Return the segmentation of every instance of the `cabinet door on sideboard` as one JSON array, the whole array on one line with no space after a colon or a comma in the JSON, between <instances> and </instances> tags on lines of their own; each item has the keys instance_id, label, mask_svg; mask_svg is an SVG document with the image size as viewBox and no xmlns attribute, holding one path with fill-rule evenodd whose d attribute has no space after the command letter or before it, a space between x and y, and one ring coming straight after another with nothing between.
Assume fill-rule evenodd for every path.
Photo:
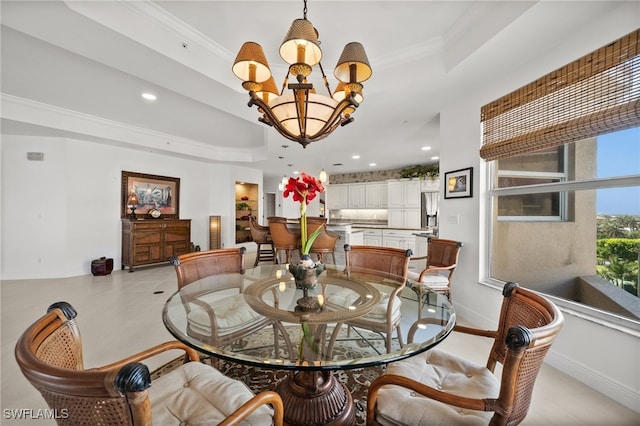
<instances>
[{"instance_id":1,"label":"cabinet door on sideboard","mask_svg":"<svg viewBox=\"0 0 640 426\"><path fill-rule=\"evenodd\" d=\"M142 220L134 220L122 219L122 269L128 267L131 273L136 266L168 262L172 256L177 256L189 252L190 242L190 220L186 219Z\"/></svg>"},{"instance_id":2,"label":"cabinet door on sideboard","mask_svg":"<svg viewBox=\"0 0 640 426\"><path fill-rule=\"evenodd\" d=\"M164 231L164 256L167 261L174 256L178 256L189 252L190 240L190 220L178 220L167 222Z\"/></svg>"}]
</instances>

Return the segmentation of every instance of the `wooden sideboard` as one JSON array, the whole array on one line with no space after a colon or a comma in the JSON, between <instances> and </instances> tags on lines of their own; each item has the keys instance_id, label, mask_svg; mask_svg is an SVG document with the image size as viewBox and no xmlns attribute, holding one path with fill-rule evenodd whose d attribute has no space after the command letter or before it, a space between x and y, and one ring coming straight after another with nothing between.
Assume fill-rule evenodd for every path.
<instances>
[{"instance_id":1,"label":"wooden sideboard","mask_svg":"<svg viewBox=\"0 0 640 426\"><path fill-rule=\"evenodd\" d=\"M190 242L190 219L152 219L136 220L122 219L122 269L129 268L129 272L133 272L134 268L138 266L168 262L172 256L177 256L189 252Z\"/></svg>"}]
</instances>

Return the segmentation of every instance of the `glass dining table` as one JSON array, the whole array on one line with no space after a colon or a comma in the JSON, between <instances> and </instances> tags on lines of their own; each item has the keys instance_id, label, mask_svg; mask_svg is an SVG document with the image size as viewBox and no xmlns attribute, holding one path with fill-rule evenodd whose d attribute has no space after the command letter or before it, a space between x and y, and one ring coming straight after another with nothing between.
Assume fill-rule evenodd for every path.
<instances>
[{"instance_id":1,"label":"glass dining table","mask_svg":"<svg viewBox=\"0 0 640 426\"><path fill-rule=\"evenodd\" d=\"M430 292L419 302L411 280L370 270L351 270L329 265L319 277L317 286L308 292L298 288L286 265L261 265L242 272L210 276L189 284L172 295L165 304L162 315L165 326L174 337L201 352L226 361L270 369L288 370L289 374L280 382L274 384L274 389L282 396L285 407L285 423L315 425L349 425L354 423L355 413L352 398L347 388L337 380L333 373L337 370L346 370L386 364L421 353L438 344L451 332L455 323L455 312L445 296ZM401 314L400 327L392 327L392 343L388 349L385 333L380 331L380 324ZM213 334L236 333L244 327L251 332L236 341L214 339ZM367 320L379 327L366 327ZM261 328L255 329L254 324L266 324ZM243 296L237 296L237 288ZM313 305L307 302L313 297ZM392 309L386 309L392 301Z\"/></svg>"}]
</instances>

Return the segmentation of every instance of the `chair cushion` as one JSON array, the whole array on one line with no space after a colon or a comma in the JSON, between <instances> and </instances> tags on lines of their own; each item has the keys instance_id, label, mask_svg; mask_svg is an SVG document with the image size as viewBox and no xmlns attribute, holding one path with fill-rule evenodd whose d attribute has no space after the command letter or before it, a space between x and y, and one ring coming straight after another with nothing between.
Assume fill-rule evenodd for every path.
<instances>
[{"instance_id":1,"label":"chair cushion","mask_svg":"<svg viewBox=\"0 0 640 426\"><path fill-rule=\"evenodd\" d=\"M437 349L387 365L387 373L406 377L451 394L473 398L497 398L500 387L500 380L484 366L473 363L459 357ZM439 402L422 396L410 390L396 386L385 386L380 391L377 404L377 419L383 425L487 425L494 412L485 412L463 409Z\"/></svg>"},{"instance_id":2,"label":"chair cushion","mask_svg":"<svg viewBox=\"0 0 640 426\"><path fill-rule=\"evenodd\" d=\"M254 396L250 389L242 382L229 378L214 368L199 362L190 362L153 381L149 391L152 413L153 425L213 425L219 423ZM273 413L270 407L264 405L257 410L242 424L249 425L271 425Z\"/></svg>"},{"instance_id":3,"label":"chair cushion","mask_svg":"<svg viewBox=\"0 0 640 426\"><path fill-rule=\"evenodd\" d=\"M263 320L264 318L249 307L242 294L237 294L211 303L210 305L214 311L219 335L224 335L236 331L244 329L253 323ZM194 304L190 304L191 310L187 316L188 323L194 331L204 334L211 334L211 321L206 311L202 308Z\"/></svg>"},{"instance_id":4,"label":"chair cushion","mask_svg":"<svg viewBox=\"0 0 640 426\"><path fill-rule=\"evenodd\" d=\"M436 273L430 274L424 276L420 282L422 283L424 287L431 288L444 288L448 287L449 283L447 276ZM419 273L409 271L408 274L408 278L417 281L419 278Z\"/></svg>"},{"instance_id":5,"label":"chair cushion","mask_svg":"<svg viewBox=\"0 0 640 426\"><path fill-rule=\"evenodd\" d=\"M358 299L359 295L352 291L345 289L332 294L326 301L326 306L331 309L347 309ZM381 300L371 311L361 318L371 321L380 322L385 322L389 303L390 294L381 292ZM401 314L401 308L402 302L400 298L396 296L393 301L392 312L392 320L397 319Z\"/></svg>"}]
</instances>

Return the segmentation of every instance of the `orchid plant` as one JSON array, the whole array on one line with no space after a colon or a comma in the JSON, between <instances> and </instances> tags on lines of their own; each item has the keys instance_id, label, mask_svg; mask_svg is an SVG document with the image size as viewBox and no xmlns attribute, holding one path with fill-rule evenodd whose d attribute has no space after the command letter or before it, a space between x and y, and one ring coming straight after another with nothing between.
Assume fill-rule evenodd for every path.
<instances>
[{"instance_id":1,"label":"orchid plant","mask_svg":"<svg viewBox=\"0 0 640 426\"><path fill-rule=\"evenodd\" d=\"M300 221L301 243L301 255L308 257L312 244L322 231L323 227L316 229L311 235L307 236L307 206L318 194L323 193L325 189L319 180L302 172L299 178L290 177L285 187L283 195L285 199L291 194L294 201L300 203Z\"/></svg>"}]
</instances>

